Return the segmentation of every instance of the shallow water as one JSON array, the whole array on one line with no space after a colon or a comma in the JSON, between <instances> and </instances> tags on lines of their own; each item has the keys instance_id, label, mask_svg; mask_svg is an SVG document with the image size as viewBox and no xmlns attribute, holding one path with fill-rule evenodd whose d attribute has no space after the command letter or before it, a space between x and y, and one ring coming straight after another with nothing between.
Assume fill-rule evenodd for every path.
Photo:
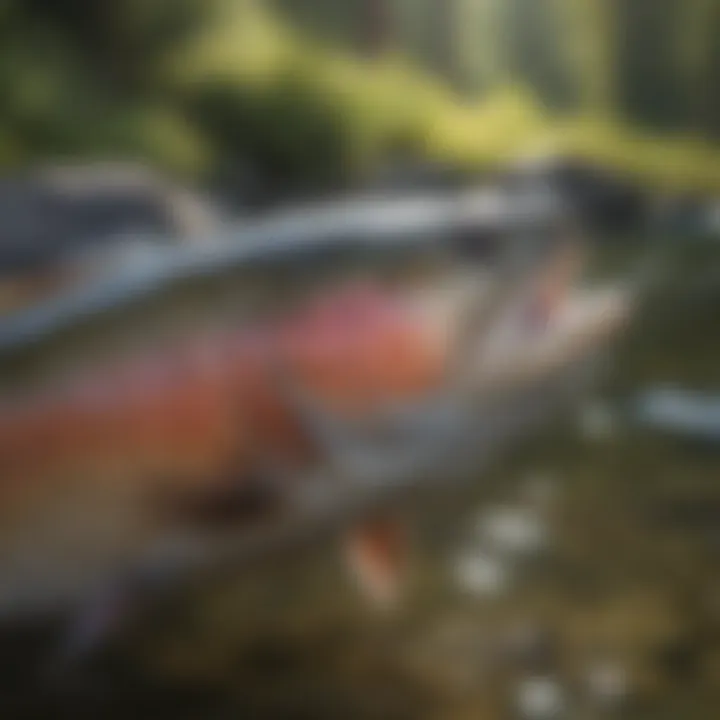
<instances>
[{"instance_id":1,"label":"shallow water","mask_svg":"<svg viewBox=\"0 0 720 720\"><path fill-rule=\"evenodd\" d=\"M0 653L1 718L59 716L205 718L397 718L500 719L518 717L518 703L541 687L574 718L714 718L720 697L720 577L717 573L720 532L720 451L676 443L629 426L622 414L623 403L636 391L659 382L720 391L720 286L711 282L713 255L678 267L671 283L645 307L642 317L620 348L600 397L603 432L592 432L593 423L565 421L495 465L472 487L424 509L416 519L417 547L409 595L401 613L380 617L368 611L345 580L335 548L238 578L225 579L155 610L112 647L91 672L60 692L38 692L27 669L51 634L18 632L4 641ZM542 547L521 549L510 508L529 496L544 505ZM458 584L455 561L460 551L491 558L507 580L499 585ZM612 702L596 689L602 668L613 668L617 698ZM505 507L504 521L483 529L481 514Z\"/></svg>"}]
</instances>

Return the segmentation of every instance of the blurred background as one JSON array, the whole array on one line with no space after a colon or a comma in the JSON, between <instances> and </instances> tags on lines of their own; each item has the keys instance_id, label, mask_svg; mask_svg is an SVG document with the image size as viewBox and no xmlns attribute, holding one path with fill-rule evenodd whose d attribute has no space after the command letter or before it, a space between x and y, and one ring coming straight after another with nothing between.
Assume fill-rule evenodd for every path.
<instances>
[{"instance_id":1,"label":"blurred background","mask_svg":"<svg viewBox=\"0 0 720 720\"><path fill-rule=\"evenodd\" d=\"M7 2L2 5L2 116L0 158L7 169L53 160L135 159L202 185L215 185L249 203L255 192L273 198L357 182L390 163L429 161L485 170L521 152L539 149L579 153L638 177L658 189L712 193L717 183L719 122L717 36L720 10L713 1L633 3L586 0L347 0L340 2L317 0L162 0L114 3L111 8L87 0Z\"/></svg>"},{"instance_id":2,"label":"blurred background","mask_svg":"<svg viewBox=\"0 0 720 720\"><path fill-rule=\"evenodd\" d=\"M716 0L35 0L0 0L0 301L5 312L115 260L107 239L123 235L122 254L144 233L169 243L202 242L224 225L311 199L501 183L508 177L543 177L586 210L603 269L621 267L641 253L666 254L669 270L615 356L606 388L569 423L555 427L485 474L476 487L435 507L418 523L417 586L401 615L378 621L338 579L336 556L330 552L203 589L152 616L106 654L103 681L50 696L34 692L28 667L39 640L34 632L11 632L0 647L0 713L2 717L335 718L598 718L711 720L720 705L720 258L720 2ZM635 399L668 385L675 389L670 411L635 410ZM60 266L54 260L81 246L82 261Z\"/></svg>"}]
</instances>

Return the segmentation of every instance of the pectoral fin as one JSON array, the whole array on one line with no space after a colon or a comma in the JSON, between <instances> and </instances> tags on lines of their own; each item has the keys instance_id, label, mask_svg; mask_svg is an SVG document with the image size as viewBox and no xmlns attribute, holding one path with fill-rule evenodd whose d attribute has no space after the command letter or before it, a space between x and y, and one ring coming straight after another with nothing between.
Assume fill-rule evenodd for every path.
<instances>
[{"instance_id":1,"label":"pectoral fin","mask_svg":"<svg viewBox=\"0 0 720 720\"><path fill-rule=\"evenodd\" d=\"M374 519L363 524L351 532L345 544L346 561L352 577L363 594L376 606L382 608L390 608L398 603L407 576L409 553L409 542L407 528L399 519L393 517Z\"/></svg>"}]
</instances>

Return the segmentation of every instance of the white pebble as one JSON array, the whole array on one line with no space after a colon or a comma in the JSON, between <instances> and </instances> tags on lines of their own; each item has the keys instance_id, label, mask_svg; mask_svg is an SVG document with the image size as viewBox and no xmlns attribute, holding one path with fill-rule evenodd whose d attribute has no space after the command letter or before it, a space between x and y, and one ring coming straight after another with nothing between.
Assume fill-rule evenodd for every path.
<instances>
[{"instance_id":1,"label":"white pebble","mask_svg":"<svg viewBox=\"0 0 720 720\"><path fill-rule=\"evenodd\" d=\"M500 553L518 556L524 556L536 554L547 545L549 532L546 524L538 512L525 508L508 506L492 508L483 514L478 523L477 530L480 537Z\"/></svg>"},{"instance_id":2,"label":"white pebble","mask_svg":"<svg viewBox=\"0 0 720 720\"><path fill-rule=\"evenodd\" d=\"M554 720L562 716L565 709L565 699L563 690L559 682L551 677L529 677L520 682L516 692L516 702L519 716L527 720Z\"/></svg>"},{"instance_id":3,"label":"white pebble","mask_svg":"<svg viewBox=\"0 0 720 720\"><path fill-rule=\"evenodd\" d=\"M497 557L481 553L466 553L455 562L455 576L460 587L474 594L490 596L503 594L508 590L511 579L511 573L507 564Z\"/></svg>"}]
</instances>

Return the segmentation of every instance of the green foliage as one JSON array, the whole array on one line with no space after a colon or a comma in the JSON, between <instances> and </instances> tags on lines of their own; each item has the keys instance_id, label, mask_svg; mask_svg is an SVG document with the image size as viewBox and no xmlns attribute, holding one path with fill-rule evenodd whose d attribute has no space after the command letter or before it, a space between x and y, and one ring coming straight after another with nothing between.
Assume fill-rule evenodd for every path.
<instances>
[{"instance_id":1,"label":"green foliage","mask_svg":"<svg viewBox=\"0 0 720 720\"><path fill-rule=\"evenodd\" d=\"M4 0L0 33L0 163L7 166L50 155L141 157L180 173L198 176L250 163L268 176L289 185L325 185L358 177L391 156L438 159L478 168L490 166L537 144L589 156L665 187L720 188L718 151L698 134L720 138L719 43L713 41L720 22L720 6L712 0L659 0L653 4L598 0L374 0L373 9L385 8L383 32L390 41L381 55L368 59L352 51L366 46L373 18L366 3L323 0L116 0ZM293 22L282 22L267 9L271 7ZM687 42L687 29L692 27L698 42Z\"/></svg>"},{"instance_id":2,"label":"green foliage","mask_svg":"<svg viewBox=\"0 0 720 720\"><path fill-rule=\"evenodd\" d=\"M691 134L668 133L662 134L649 134L644 131L632 130L625 124L616 120L594 116L577 117L554 127L547 137L551 146L563 151L586 157L605 165L619 169L636 177L646 185L661 190L671 190L683 189L716 192L720 186L720 148Z\"/></svg>"}]
</instances>

